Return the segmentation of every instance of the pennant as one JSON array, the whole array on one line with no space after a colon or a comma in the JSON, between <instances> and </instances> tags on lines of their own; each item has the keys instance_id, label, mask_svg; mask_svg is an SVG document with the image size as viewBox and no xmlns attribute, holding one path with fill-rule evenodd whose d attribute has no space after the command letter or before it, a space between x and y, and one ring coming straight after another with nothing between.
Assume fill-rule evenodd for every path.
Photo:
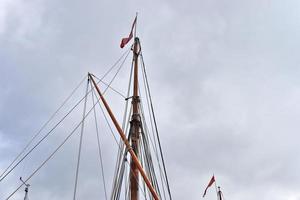
<instances>
[{"instance_id":1,"label":"pennant","mask_svg":"<svg viewBox=\"0 0 300 200\"><path fill-rule=\"evenodd\" d=\"M120 48L122 48L132 39L133 35L133 31L136 24L137 17L136 16L132 25L131 31L128 37L124 38L122 38L120 46Z\"/></svg>"},{"instance_id":2,"label":"pennant","mask_svg":"<svg viewBox=\"0 0 300 200\"><path fill-rule=\"evenodd\" d=\"M207 190L215 181L215 177L213 175L207 186L204 192L203 197L205 197Z\"/></svg>"}]
</instances>

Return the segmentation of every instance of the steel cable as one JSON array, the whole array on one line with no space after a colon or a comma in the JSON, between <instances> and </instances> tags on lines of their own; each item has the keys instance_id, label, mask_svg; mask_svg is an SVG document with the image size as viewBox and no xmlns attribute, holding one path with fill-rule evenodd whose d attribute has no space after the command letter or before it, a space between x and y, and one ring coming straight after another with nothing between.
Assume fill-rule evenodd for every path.
<instances>
[{"instance_id":1,"label":"steel cable","mask_svg":"<svg viewBox=\"0 0 300 200\"><path fill-rule=\"evenodd\" d=\"M69 98L68 97L65 101L53 115L53 117L50 117L49 122L47 122L30 142L19 154L7 168L0 177L0 182L8 176L24 159L39 145L42 141L48 137L51 132L68 116L81 102L85 97L85 96L78 101L75 105L75 106L71 108L63 118L46 134L41 140L36 143L36 145L27 152L8 172L8 170L18 159L26 150L32 142L38 135L42 130L42 129L46 127L46 126L53 118L61 108L73 94L81 84L84 80L82 80L78 86L74 89ZM129 49L124 53L122 55L111 67L102 77L98 83L104 79L117 65L126 54L126 59L130 51L130 49ZM121 65L121 67L124 63L124 60ZM91 91L91 90L87 93L89 94ZM7 172L5 175L3 174L6 172ZM106 91L108 87L107 87L105 91ZM119 67L118 72L120 69Z\"/></svg>"},{"instance_id":2,"label":"steel cable","mask_svg":"<svg viewBox=\"0 0 300 200\"><path fill-rule=\"evenodd\" d=\"M167 175L167 172L163 155L163 153L161 145L160 138L158 132L157 124L154 112L152 100L148 79L145 66L143 56L141 52L141 56L143 65L142 65L144 70L142 71L144 71L146 83L149 95L150 104L153 118L153 120L155 127L157 138L159 146L162 162L165 175L165 177L167 185L168 192L170 199L171 200L172 200L172 198L169 183Z\"/></svg>"},{"instance_id":3,"label":"steel cable","mask_svg":"<svg viewBox=\"0 0 300 200\"><path fill-rule=\"evenodd\" d=\"M84 102L83 113L83 119L81 124L80 139L78 152L77 163L76 169L75 182L74 188L73 199L74 200L76 199L77 186L78 182L79 169L80 163L81 153L83 137L84 127L85 123L83 122L85 122L84 117L86 112L87 96L88 91L89 87L89 79L88 77L87 82L86 93Z\"/></svg>"},{"instance_id":4,"label":"steel cable","mask_svg":"<svg viewBox=\"0 0 300 200\"><path fill-rule=\"evenodd\" d=\"M30 140L21 151L9 165L5 170L1 173L0 178L2 178L2 177L8 170L18 159L26 150L31 144L35 139L35 138L39 136L42 131L56 115L60 110L73 95L81 85L86 78L88 76L84 76L84 77L71 93L63 102L59 107L50 117L42 126L38 131ZM2 179L0 180L1 181Z\"/></svg>"},{"instance_id":5,"label":"steel cable","mask_svg":"<svg viewBox=\"0 0 300 200\"><path fill-rule=\"evenodd\" d=\"M98 151L99 157L101 168L101 172L103 184L105 196L105 199L107 200L107 192L105 178L104 168L102 156L102 152L100 143L100 139L98 126L98 122L95 108L93 110L95 122L95 127L96 131L97 141ZM94 98L94 91L92 91L92 99L93 105L95 101Z\"/></svg>"}]
</instances>

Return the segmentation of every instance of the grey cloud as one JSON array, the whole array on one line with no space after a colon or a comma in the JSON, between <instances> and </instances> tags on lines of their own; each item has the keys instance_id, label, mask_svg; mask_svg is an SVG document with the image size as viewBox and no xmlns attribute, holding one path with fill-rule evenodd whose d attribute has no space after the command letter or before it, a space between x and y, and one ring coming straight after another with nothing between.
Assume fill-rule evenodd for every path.
<instances>
[{"instance_id":1,"label":"grey cloud","mask_svg":"<svg viewBox=\"0 0 300 200\"><path fill-rule=\"evenodd\" d=\"M202 191L213 172L216 176L218 183L223 189L226 199L299 199L299 176L297 172L300 162L297 156L299 120L299 57L299 18L297 1L280 2L276 1L223 1L152 2L58 1L31 1L27 3L20 0L4 6L0 27L1 91L0 106L1 170L5 167L31 136L55 109L71 89L90 71L100 76L107 68L124 51L118 48L121 37L128 34L128 28L136 11L139 11L138 31L141 39L159 126L170 178L174 199L201 199ZM76 135L53 161L32 180L32 199L42 196L46 199L66 199L72 195L74 181L76 148L71 144L79 142ZM103 193L101 184L94 172L98 161L95 155L94 163L86 160L87 165L83 166L81 175L87 177L79 197L86 199L95 199ZM22 168L4 186L0 184L0 196L9 193L15 185ZM108 173L112 171L115 155L107 143L105 150ZM51 145L43 148L47 154L63 136L65 130L61 129L51 140ZM115 88L123 88L127 75L124 69L120 82L113 83ZM86 152L93 152L94 139L85 138L88 145ZM108 133L103 133L105 142L110 141ZM113 101L113 109L117 111L120 105ZM211 190L206 199L215 199ZM27 162L25 169L34 169ZM22 190L16 198L22 198ZM68 127L73 125L70 119ZM39 164L38 159L33 165ZM67 173L60 169L67 169Z\"/></svg>"}]
</instances>

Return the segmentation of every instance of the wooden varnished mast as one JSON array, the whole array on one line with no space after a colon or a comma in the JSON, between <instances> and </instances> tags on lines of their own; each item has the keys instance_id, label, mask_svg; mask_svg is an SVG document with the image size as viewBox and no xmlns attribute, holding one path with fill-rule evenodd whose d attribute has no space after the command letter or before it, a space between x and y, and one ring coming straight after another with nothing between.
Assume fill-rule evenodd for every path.
<instances>
[{"instance_id":1,"label":"wooden varnished mast","mask_svg":"<svg viewBox=\"0 0 300 200\"><path fill-rule=\"evenodd\" d=\"M138 158L139 156L139 146L140 130L141 120L140 122L139 105L139 101L140 103L138 92L138 59L140 48L139 44L139 40L136 36L135 38L133 51L134 67L134 75L132 103L133 108L133 112L131 117L130 126L130 139L132 148L135 153ZM131 158L130 168L131 166L130 175L130 199L133 200L138 200L139 198L139 172L136 165Z\"/></svg>"},{"instance_id":2,"label":"wooden varnished mast","mask_svg":"<svg viewBox=\"0 0 300 200\"><path fill-rule=\"evenodd\" d=\"M125 133L124 133L113 114L105 99L100 91L91 74L88 75L94 85L104 105L123 141L127 149L131 156L130 169L130 176L129 174L130 182L130 200L139 200L139 180L141 175L153 197L154 200L159 200L159 197L156 192L145 172L140 162L139 157L139 143L141 127L141 116L139 110L140 102L140 98L138 92L138 61L140 50L140 44L139 39L136 35L136 17L129 37L129 38L122 38L121 48L123 48L124 44L122 46L123 40L130 40L132 36L132 31L135 26L134 35L133 55L134 69L133 96L132 97L132 114L130 123L129 140L127 140ZM125 41L125 44L129 41Z\"/></svg>"}]
</instances>

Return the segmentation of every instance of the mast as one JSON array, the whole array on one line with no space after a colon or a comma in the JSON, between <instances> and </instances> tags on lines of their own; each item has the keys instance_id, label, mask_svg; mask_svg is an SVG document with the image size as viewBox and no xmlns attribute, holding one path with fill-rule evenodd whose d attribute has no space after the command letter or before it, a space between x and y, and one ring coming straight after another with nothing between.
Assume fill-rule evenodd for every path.
<instances>
[{"instance_id":1,"label":"mast","mask_svg":"<svg viewBox=\"0 0 300 200\"><path fill-rule=\"evenodd\" d=\"M132 114L130 123L129 136L128 141L123 131L114 116L106 101L100 91L98 87L91 74L89 75L100 97L110 116L122 139L127 149L131 156L130 165L129 184L130 200L139 200L139 180L141 175L153 197L154 200L159 200L159 197L156 192L152 184L142 166L140 162L139 155L139 147L140 133L142 129L141 124L141 116L139 111L140 103L140 98L138 92L138 59L140 51L140 44L139 39L136 35L136 17L130 33L129 38L123 38L121 44L121 49L133 36L133 30L135 26L134 35L133 55L134 69L133 94L132 99Z\"/></svg>"},{"instance_id":2,"label":"mast","mask_svg":"<svg viewBox=\"0 0 300 200\"><path fill-rule=\"evenodd\" d=\"M30 189L28 189L30 185L27 183L23 181L22 177L20 177L20 181L25 185L25 191L24 189L25 193L24 200L28 200L28 190Z\"/></svg>"},{"instance_id":3,"label":"mast","mask_svg":"<svg viewBox=\"0 0 300 200\"><path fill-rule=\"evenodd\" d=\"M132 148L137 157L139 158L139 147L140 129L141 123L139 109L139 104L140 100L138 94L138 58L140 49L138 37L135 37L133 52L134 70L133 94L132 99L132 104L133 110L130 123L130 131L129 136L130 134L130 140ZM139 172L135 163L131 157L130 168L131 168L130 173L130 199L133 200L138 200L139 198Z\"/></svg>"},{"instance_id":4,"label":"mast","mask_svg":"<svg viewBox=\"0 0 300 200\"><path fill-rule=\"evenodd\" d=\"M132 158L132 160L135 164L147 186L152 195L155 200L159 200L159 197L156 192L145 172L139 160L129 142L126 136L118 122L109 106L99 88L92 75L92 74L89 73L88 75L92 81L93 84L101 100L109 115L119 134L126 147L127 150L130 154Z\"/></svg>"}]
</instances>

